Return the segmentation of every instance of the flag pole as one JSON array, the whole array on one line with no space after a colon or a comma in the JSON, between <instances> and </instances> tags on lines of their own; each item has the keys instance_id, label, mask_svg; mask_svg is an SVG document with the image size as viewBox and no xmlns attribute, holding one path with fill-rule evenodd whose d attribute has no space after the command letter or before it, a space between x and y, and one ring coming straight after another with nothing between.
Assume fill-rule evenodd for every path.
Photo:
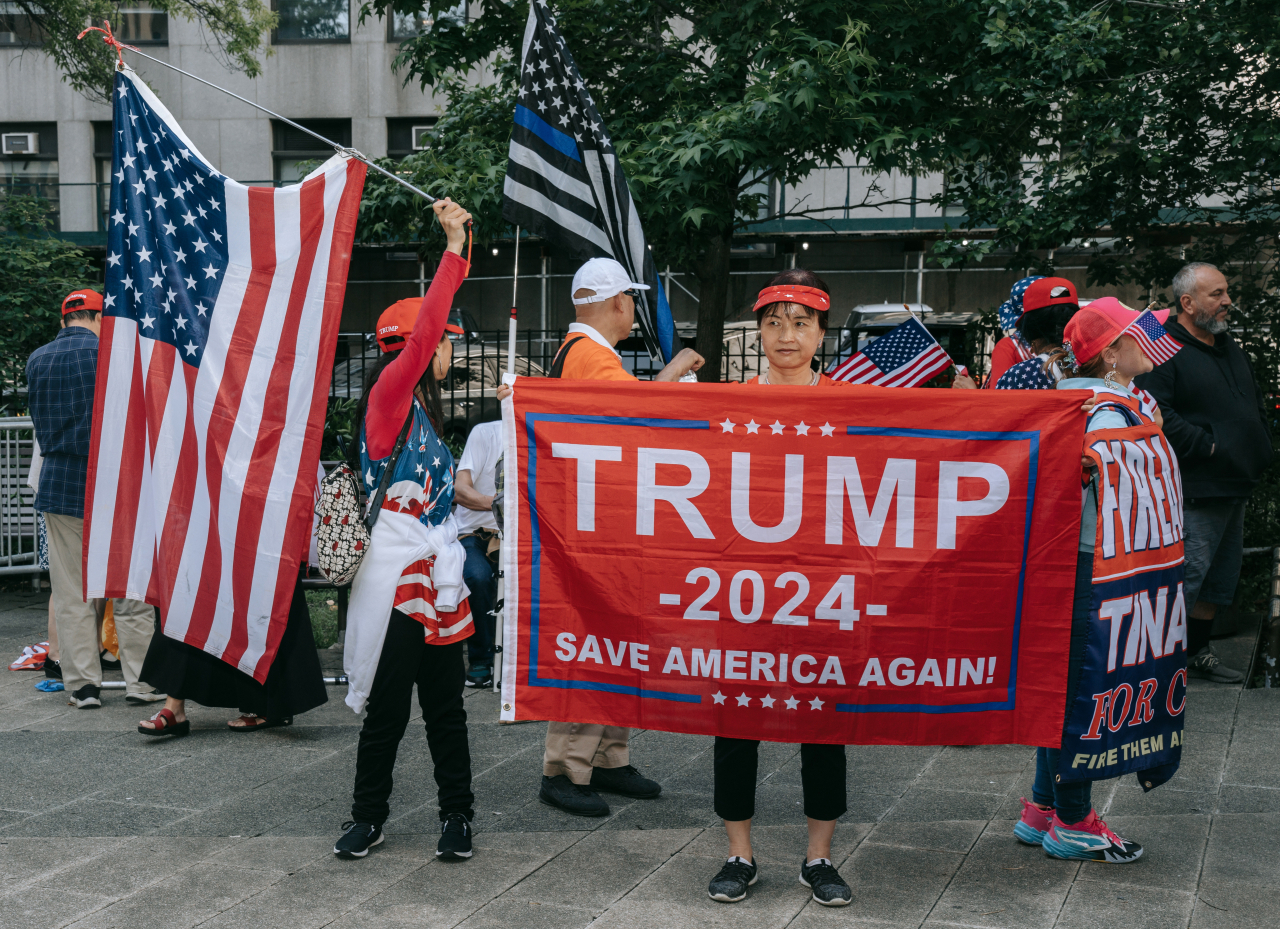
<instances>
[{"instance_id":1,"label":"flag pole","mask_svg":"<svg viewBox=\"0 0 1280 929\"><path fill-rule=\"evenodd\" d=\"M519 238L521 226L517 225L515 231L515 255L513 267L513 286L512 307L510 311L509 328L509 336L507 356L507 374L514 374L515 345L517 337L517 305Z\"/></svg>"},{"instance_id":2,"label":"flag pole","mask_svg":"<svg viewBox=\"0 0 1280 929\"><path fill-rule=\"evenodd\" d=\"M89 31L104 32L104 42L116 49L118 56L118 69L127 68L123 60L123 50L127 49L145 58L230 96L311 136L331 147L339 154L346 155L364 163L370 168L431 202L435 202L436 198L395 174L379 166L366 156L354 148L343 146L255 102L158 58L149 55L132 46L125 45L116 40L110 31L109 23L104 23L108 29L90 27L79 34L81 38Z\"/></svg>"}]
</instances>

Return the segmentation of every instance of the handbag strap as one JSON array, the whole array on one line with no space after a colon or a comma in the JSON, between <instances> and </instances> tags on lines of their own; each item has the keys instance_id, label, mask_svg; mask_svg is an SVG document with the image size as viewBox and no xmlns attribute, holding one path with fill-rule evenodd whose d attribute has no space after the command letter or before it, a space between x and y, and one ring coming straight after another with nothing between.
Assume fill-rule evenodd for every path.
<instances>
[{"instance_id":1,"label":"handbag strap","mask_svg":"<svg viewBox=\"0 0 1280 929\"><path fill-rule=\"evenodd\" d=\"M405 423L399 435L390 460L385 468L367 514L364 519L366 528L371 534L377 521L382 502L399 459L405 447L407 438L414 416L413 401L411 400L409 413Z\"/></svg>"}]
</instances>

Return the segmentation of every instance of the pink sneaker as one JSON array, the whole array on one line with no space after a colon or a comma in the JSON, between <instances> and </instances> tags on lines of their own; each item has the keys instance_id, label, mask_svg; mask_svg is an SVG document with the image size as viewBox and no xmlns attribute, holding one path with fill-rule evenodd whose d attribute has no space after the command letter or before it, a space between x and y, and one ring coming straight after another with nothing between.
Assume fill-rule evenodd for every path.
<instances>
[{"instance_id":1,"label":"pink sneaker","mask_svg":"<svg viewBox=\"0 0 1280 929\"><path fill-rule=\"evenodd\" d=\"M1143 850L1139 844L1122 839L1114 834L1092 809L1086 819L1076 824L1064 824L1055 812L1048 832L1042 843L1047 855L1056 858L1070 860L1086 860L1117 864L1130 863L1141 857Z\"/></svg>"},{"instance_id":2,"label":"pink sneaker","mask_svg":"<svg viewBox=\"0 0 1280 929\"><path fill-rule=\"evenodd\" d=\"M1046 811L1024 798L1020 798L1023 805L1023 809L1021 817L1014 827L1014 835L1021 843L1038 846L1042 845L1046 834L1050 827L1051 821L1055 814L1052 808Z\"/></svg>"}]
</instances>

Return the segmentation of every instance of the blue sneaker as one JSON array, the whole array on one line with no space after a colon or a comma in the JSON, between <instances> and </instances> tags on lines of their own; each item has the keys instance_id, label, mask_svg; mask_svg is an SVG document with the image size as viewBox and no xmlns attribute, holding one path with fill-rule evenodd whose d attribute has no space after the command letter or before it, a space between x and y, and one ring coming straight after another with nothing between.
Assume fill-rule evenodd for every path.
<instances>
[{"instance_id":1,"label":"blue sneaker","mask_svg":"<svg viewBox=\"0 0 1280 929\"><path fill-rule=\"evenodd\" d=\"M1043 841L1045 852L1050 857L1068 860L1082 860L1116 864L1132 863L1142 856L1143 850L1139 844L1124 840L1107 827L1106 823L1097 817L1096 811L1091 810L1085 820L1074 824L1063 824L1055 811L1050 828Z\"/></svg>"},{"instance_id":2,"label":"blue sneaker","mask_svg":"<svg viewBox=\"0 0 1280 929\"><path fill-rule=\"evenodd\" d=\"M1024 798L1020 798L1023 805L1023 810L1020 820L1016 823L1013 831L1016 838L1022 843L1037 846L1042 845L1051 823L1054 812L1053 808L1046 811Z\"/></svg>"}]
</instances>

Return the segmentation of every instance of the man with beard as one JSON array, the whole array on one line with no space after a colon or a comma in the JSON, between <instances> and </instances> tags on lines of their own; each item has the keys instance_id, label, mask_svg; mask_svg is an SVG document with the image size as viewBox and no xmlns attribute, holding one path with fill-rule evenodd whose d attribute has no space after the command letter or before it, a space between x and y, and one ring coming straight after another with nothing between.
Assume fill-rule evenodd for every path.
<instances>
[{"instance_id":1,"label":"man with beard","mask_svg":"<svg viewBox=\"0 0 1280 929\"><path fill-rule=\"evenodd\" d=\"M1164 325L1169 334L1184 347L1171 360L1135 381L1157 398L1164 418L1164 432L1178 454L1184 488L1186 571L1184 593L1189 612L1188 672L1193 676L1221 683L1240 683L1244 675L1221 664L1210 645L1210 632L1217 608L1232 603L1242 561L1244 505L1271 459L1272 452L1263 399L1246 356L1228 331L1231 306L1226 277L1214 266L1200 261L1184 265L1171 282L1177 312Z\"/></svg>"}]
</instances>

